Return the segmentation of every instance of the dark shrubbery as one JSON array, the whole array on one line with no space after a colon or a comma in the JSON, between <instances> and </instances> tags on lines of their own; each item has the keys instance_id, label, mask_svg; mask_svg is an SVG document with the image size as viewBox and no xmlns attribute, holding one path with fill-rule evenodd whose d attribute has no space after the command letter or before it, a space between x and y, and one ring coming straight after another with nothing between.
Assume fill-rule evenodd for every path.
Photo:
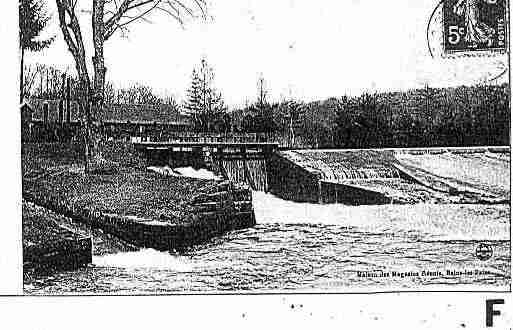
<instances>
[{"instance_id":1,"label":"dark shrubbery","mask_svg":"<svg viewBox=\"0 0 513 330\"><path fill-rule=\"evenodd\" d=\"M84 164L84 153L83 144L78 142L71 142L69 143L33 143L22 144L21 152L23 172L25 174L40 172L53 167L66 165L79 164ZM142 156L134 147L131 143L114 141L109 141L104 143L102 148L103 156L109 161L117 162L121 167L129 167L139 169L145 169L146 163Z\"/></svg>"},{"instance_id":2,"label":"dark shrubbery","mask_svg":"<svg viewBox=\"0 0 513 330\"><path fill-rule=\"evenodd\" d=\"M501 145L509 145L509 84L499 86L483 86L436 89L427 88L400 93L365 94L359 97L341 99L337 111L337 128L335 142L335 147L359 148L382 147L417 147L450 146Z\"/></svg>"},{"instance_id":3,"label":"dark shrubbery","mask_svg":"<svg viewBox=\"0 0 513 330\"><path fill-rule=\"evenodd\" d=\"M146 162L143 156L140 152L136 150L132 143L119 141L109 141L104 143L102 150L104 157L109 160L117 163L124 167L131 167L139 169L144 169L146 166Z\"/></svg>"},{"instance_id":4,"label":"dark shrubbery","mask_svg":"<svg viewBox=\"0 0 513 330\"><path fill-rule=\"evenodd\" d=\"M69 142L78 138L80 128L79 125L70 125L54 123L50 123L44 124L40 122L35 122L37 123L33 124L31 129L28 128L28 124L24 126L22 123L22 142Z\"/></svg>"},{"instance_id":5,"label":"dark shrubbery","mask_svg":"<svg viewBox=\"0 0 513 330\"><path fill-rule=\"evenodd\" d=\"M285 146L313 148L357 148L402 147L459 146L492 145L509 145L509 120L510 116L509 99L509 84L504 84L499 86L480 86L449 88L428 88L397 92L366 94L356 97L331 98L326 100L307 103L287 101L267 105L263 108L252 105L232 113L236 130L243 132L254 132L267 133L269 137Z\"/></svg>"}]
</instances>

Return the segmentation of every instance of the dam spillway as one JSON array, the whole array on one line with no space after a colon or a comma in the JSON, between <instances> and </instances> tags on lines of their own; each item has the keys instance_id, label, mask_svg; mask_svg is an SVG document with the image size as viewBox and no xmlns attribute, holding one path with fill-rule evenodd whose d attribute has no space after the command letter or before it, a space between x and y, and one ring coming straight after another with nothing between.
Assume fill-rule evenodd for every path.
<instances>
[{"instance_id":1,"label":"dam spillway","mask_svg":"<svg viewBox=\"0 0 513 330\"><path fill-rule=\"evenodd\" d=\"M135 147L144 152L150 165L158 166L206 168L225 179L246 184L254 191L269 192L283 199L301 202L326 203L341 203L349 205L435 203L507 203L510 197L509 174L510 162L510 147L471 147L382 149L278 150L278 145L271 143L206 143L184 142L172 143L137 143Z\"/></svg>"},{"instance_id":2,"label":"dam spillway","mask_svg":"<svg viewBox=\"0 0 513 330\"><path fill-rule=\"evenodd\" d=\"M510 195L509 179L510 175L510 147L470 147L466 148L365 149L331 150L288 150L275 153L269 163L269 181L270 191L281 198L297 201L324 203L341 203L355 205L397 203L505 203L509 201Z\"/></svg>"}]
</instances>

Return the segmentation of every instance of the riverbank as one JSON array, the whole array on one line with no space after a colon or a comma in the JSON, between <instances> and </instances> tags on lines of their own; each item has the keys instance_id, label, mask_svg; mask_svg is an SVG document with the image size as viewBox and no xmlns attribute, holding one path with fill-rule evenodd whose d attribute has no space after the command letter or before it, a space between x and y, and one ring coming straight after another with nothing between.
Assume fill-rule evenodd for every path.
<instances>
[{"instance_id":1,"label":"riverbank","mask_svg":"<svg viewBox=\"0 0 513 330\"><path fill-rule=\"evenodd\" d=\"M256 224L251 204L251 195L242 188L229 183L181 177L164 176L146 171L144 161L139 158L137 153L129 144L113 143L107 147L106 158L119 164L119 172L106 175L85 175L81 163L79 146L58 144L26 144L22 146L23 188L23 198L93 228L97 228L137 246L166 250L181 249L206 241L215 236L231 230L246 228Z\"/></svg>"},{"instance_id":2,"label":"riverbank","mask_svg":"<svg viewBox=\"0 0 513 330\"><path fill-rule=\"evenodd\" d=\"M24 277L30 277L34 273L46 273L58 270L69 270L86 265L92 261L92 242L90 237L64 226L59 223L62 217L50 211L24 200L22 203L22 209L23 237L22 241L23 247L23 257Z\"/></svg>"}]
</instances>

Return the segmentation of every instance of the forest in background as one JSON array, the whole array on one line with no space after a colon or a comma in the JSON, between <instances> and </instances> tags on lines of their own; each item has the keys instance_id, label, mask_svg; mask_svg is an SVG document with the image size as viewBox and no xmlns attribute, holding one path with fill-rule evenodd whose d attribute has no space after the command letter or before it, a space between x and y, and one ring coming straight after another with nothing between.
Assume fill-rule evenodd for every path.
<instances>
[{"instance_id":1,"label":"forest in background","mask_svg":"<svg viewBox=\"0 0 513 330\"><path fill-rule=\"evenodd\" d=\"M225 134L234 133L260 133L266 136L267 140L279 142L282 146L301 148L362 148L395 147L466 146L483 145L509 145L510 131L509 84L464 86L447 88L434 88L428 87L399 92L365 93L359 96L346 96L311 102L290 99L277 102L268 102L263 77L259 81L256 101L241 108L231 109L224 104L221 94L213 87L213 75L202 71L213 72L212 68L203 61L200 67L193 73L187 99L181 105L173 97L157 96L150 87L138 83L127 88L115 89L111 83L105 85L105 102L116 104L169 104L177 111L187 112L191 117L195 131ZM26 96L44 99L58 99L64 96L64 79L70 79L72 100L74 96L76 80L63 72L45 65L26 65L24 87ZM203 82L207 76L208 83Z\"/></svg>"},{"instance_id":2,"label":"forest in background","mask_svg":"<svg viewBox=\"0 0 513 330\"><path fill-rule=\"evenodd\" d=\"M449 88L432 88L428 87L401 92L367 93L353 97L346 96L307 103L292 100L270 103L261 100L231 113L235 132L256 132L268 134L269 138L289 147L316 148L361 148L406 147L463 146L488 145L509 145L510 138L509 125L510 116L509 99L509 83L500 85L478 85L470 87L465 86Z\"/></svg>"}]
</instances>

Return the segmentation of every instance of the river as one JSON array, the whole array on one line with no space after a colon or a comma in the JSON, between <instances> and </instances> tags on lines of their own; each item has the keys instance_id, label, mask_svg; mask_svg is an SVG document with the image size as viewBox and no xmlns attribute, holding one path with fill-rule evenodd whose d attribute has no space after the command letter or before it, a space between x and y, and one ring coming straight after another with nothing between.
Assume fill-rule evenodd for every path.
<instances>
[{"instance_id":1,"label":"river","mask_svg":"<svg viewBox=\"0 0 513 330\"><path fill-rule=\"evenodd\" d=\"M287 290L298 292L346 292L408 290L509 290L511 282L510 263L510 205L477 205L427 204L364 206L324 205L289 202L261 192L254 192L254 203L257 225L253 228L230 233L180 255L148 249L136 251L94 256L92 265L75 271L58 273L34 279L24 285L25 294L163 294L167 293L240 291L245 292L272 292ZM490 259L481 262L476 256L476 247L483 242L492 247L493 254Z\"/></svg>"}]
</instances>

